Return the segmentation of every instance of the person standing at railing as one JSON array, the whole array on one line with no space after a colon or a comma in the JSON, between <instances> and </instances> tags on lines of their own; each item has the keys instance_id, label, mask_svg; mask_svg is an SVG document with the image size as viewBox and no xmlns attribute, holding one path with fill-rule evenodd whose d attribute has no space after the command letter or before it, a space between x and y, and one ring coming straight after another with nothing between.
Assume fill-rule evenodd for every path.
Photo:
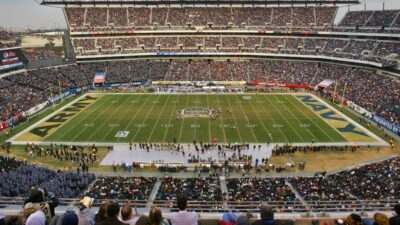
<instances>
[{"instance_id":1,"label":"person standing at railing","mask_svg":"<svg viewBox=\"0 0 400 225\"><path fill-rule=\"evenodd\" d=\"M252 225L292 225L294 224L293 221L289 221L275 220L274 217L274 212L272 208L266 205L261 205L259 209L260 209L260 215L261 219L253 222Z\"/></svg>"},{"instance_id":2,"label":"person standing at railing","mask_svg":"<svg viewBox=\"0 0 400 225\"><path fill-rule=\"evenodd\" d=\"M172 213L171 220L172 225L198 225L198 223L199 215L195 212L188 212L187 209L187 198L184 196L178 196L177 201L177 205L179 209L179 212Z\"/></svg>"}]
</instances>

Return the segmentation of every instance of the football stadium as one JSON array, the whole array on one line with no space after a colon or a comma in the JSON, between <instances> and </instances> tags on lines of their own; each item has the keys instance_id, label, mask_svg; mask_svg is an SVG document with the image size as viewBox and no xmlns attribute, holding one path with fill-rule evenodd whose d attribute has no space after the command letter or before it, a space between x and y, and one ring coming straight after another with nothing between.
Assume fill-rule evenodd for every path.
<instances>
[{"instance_id":1,"label":"football stadium","mask_svg":"<svg viewBox=\"0 0 400 225\"><path fill-rule=\"evenodd\" d=\"M57 28L39 29L30 26L22 30L13 26L14 21L1 21L0 38L0 224L19 225L282 225L400 225L400 59L400 2L384 0L138 0L35 0L38 8L57 11L65 24Z\"/></svg>"}]
</instances>

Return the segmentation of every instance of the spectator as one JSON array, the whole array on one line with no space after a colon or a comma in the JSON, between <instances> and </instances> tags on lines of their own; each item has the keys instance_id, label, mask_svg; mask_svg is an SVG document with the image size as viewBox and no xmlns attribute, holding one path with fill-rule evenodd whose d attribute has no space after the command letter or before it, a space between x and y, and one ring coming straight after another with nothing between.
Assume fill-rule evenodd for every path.
<instances>
[{"instance_id":1,"label":"spectator","mask_svg":"<svg viewBox=\"0 0 400 225\"><path fill-rule=\"evenodd\" d=\"M293 224L293 222L291 221L287 223L283 223L283 221L274 220L274 212L272 208L266 205L261 205L259 209L260 209L260 215L261 219L253 222L252 225L269 225L288 224Z\"/></svg>"},{"instance_id":2,"label":"spectator","mask_svg":"<svg viewBox=\"0 0 400 225\"><path fill-rule=\"evenodd\" d=\"M392 225L400 225L400 204L396 204L394 207L394 210L395 212L397 214L389 219L389 224Z\"/></svg>"},{"instance_id":3,"label":"spectator","mask_svg":"<svg viewBox=\"0 0 400 225\"><path fill-rule=\"evenodd\" d=\"M236 223L237 217L234 213L224 213L222 217L222 220L219 221L219 225L232 225Z\"/></svg>"},{"instance_id":4,"label":"spectator","mask_svg":"<svg viewBox=\"0 0 400 225\"><path fill-rule=\"evenodd\" d=\"M0 213L0 225L6 225L5 216L3 213Z\"/></svg>"},{"instance_id":5,"label":"spectator","mask_svg":"<svg viewBox=\"0 0 400 225\"><path fill-rule=\"evenodd\" d=\"M109 202L108 201L104 201L101 205L98 212L95 216L95 222L98 223L102 222L103 221L107 218L107 209L109 205Z\"/></svg>"},{"instance_id":6,"label":"spectator","mask_svg":"<svg viewBox=\"0 0 400 225\"><path fill-rule=\"evenodd\" d=\"M30 214L25 223L27 225L45 225L46 223L46 219L45 215L41 210L37 210L37 211L31 214Z\"/></svg>"},{"instance_id":7,"label":"spectator","mask_svg":"<svg viewBox=\"0 0 400 225\"><path fill-rule=\"evenodd\" d=\"M108 218L98 224L101 225L125 225L125 223L122 223L119 219L118 221L118 216L120 212L120 207L118 203L116 202L114 202L110 204L107 209L107 214Z\"/></svg>"},{"instance_id":8,"label":"spectator","mask_svg":"<svg viewBox=\"0 0 400 225\"><path fill-rule=\"evenodd\" d=\"M379 213L375 213L374 216L374 225L389 225L389 219L385 214Z\"/></svg>"},{"instance_id":9,"label":"spectator","mask_svg":"<svg viewBox=\"0 0 400 225\"><path fill-rule=\"evenodd\" d=\"M197 225L198 223L198 214L194 212L188 212L187 209L187 201L186 197L182 196L178 196L177 201L177 205L179 209L179 212L172 213L171 220L172 225Z\"/></svg>"},{"instance_id":10,"label":"spectator","mask_svg":"<svg viewBox=\"0 0 400 225\"><path fill-rule=\"evenodd\" d=\"M72 212L68 212L63 216L61 225L77 225L79 224L79 220L78 217L74 211L70 211Z\"/></svg>"},{"instance_id":11,"label":"spectator","mask_svg":"<svg viewBox=\"0 0 400 225\"><path fill-rule=\"evenodd\" d=\"M362 218L358 215L353 213L351 214L347 217L345 221L346 225L363 225Z\"/></svg>"},{"instance_id":12,"label":"spectator","mask_svg":"<svg viewBox=\"0 0 400 225\"><path fill-rule=\"evenodd\" d=\"M78 215L77 217L74 207L73 209L73 207L69 207L64 214L63 214L59 216L57 217L59 218L53 219L50 223L50 225L61 225L63 224L63 220L66 215L75 214L77 219L77 225L78 225L79 221ZM70 216L68 220L72 221L73 220L72 217L74 216Z\"/></svg>"},{"instance_id":13,"label":"spectator","mask_svg":"<svg viewBox=\"0 0 400 225\"><path fill-rule=\"evenodd\" d=\"M128 203L124 205L121 210L121 214L119 220L124 223L127 224L131 225L135 225L137 223L138 219L138 218L133 216L131 204Z\"/></svg>"},{"instance_id":14,"label":"spectator","mask_svg":"<svg viewBox=\"0 0 400 225\"><path fill-rule=\"evenodd\" d=\"M85 197L80 201L79 206L79 210L78 215L79 221L79 225L92 225L95 223L94 218L95 220L95 215L93 211L91 209L92 204L94 199L89 197Z\"/></svg>"},{"instance_id":15,"label":"spectator","mask_svg":"<svg viewBox=\"0 0 400 225\"><path fill-rule=\"evenodd\" d=\"M162 217L161 209L154 205L152 205L149 214L149 218L151 222L152 225L170 225L169 221Z\"/></svg>"},{"instance_id":16,"label":"spectator","mask_svg":"<svg viewBox=\"0 0 400 225\"><path fill-rule=\"evenodd\" d=\"M60 204L58 199L52 192L48 192L44 190L38 189L34 189L32 192L31 196L25 201L24 205L24 209L34 208L37 210L42 210L40 211L46 212L46 218L47 222L50 222L51 218L55 216L55 207L56 207ZM48 201L46 200L49 199Z\"/></svg>"},{"instance_id":17,"label":"spectator","mask_svg":"<svg viewBox=\"0 0 400 225\"><path fill-rule=\"evenodd\" d=\"M240 216L237 218L236 225L250 225L250 222L247 216Z\"/></svg>"},{"instance_id":18,"label":"spectator","mask_svg":"<svg viewBox=\"0 0 400 225\"><path fill-rule=\"evenodd\" d=\"M139 217L137 223L136 221L136 225L151 225L151 221L150 221L149 217L148 217L144 215L143 215Z\"/></svg>"}]
</instances>

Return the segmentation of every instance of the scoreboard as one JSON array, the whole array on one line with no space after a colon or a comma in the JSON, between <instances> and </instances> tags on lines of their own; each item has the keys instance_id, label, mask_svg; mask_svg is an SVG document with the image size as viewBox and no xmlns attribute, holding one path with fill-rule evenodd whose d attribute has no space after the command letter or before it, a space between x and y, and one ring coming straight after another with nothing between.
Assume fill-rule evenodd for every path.
<instances>
[{"instance_id":1,"label":"scoreboard","mask_svg":"<svg viewBox=\"0 0 400 225\"><path fill-rule=\"evenodd\" d=\"M21 67L24 65L23 62L24 57L21 49L17 48L18 49L6 49L0 50L0 72L4 72L3 71L12 69L16 68Z\"/></svg>"}]
</instances>

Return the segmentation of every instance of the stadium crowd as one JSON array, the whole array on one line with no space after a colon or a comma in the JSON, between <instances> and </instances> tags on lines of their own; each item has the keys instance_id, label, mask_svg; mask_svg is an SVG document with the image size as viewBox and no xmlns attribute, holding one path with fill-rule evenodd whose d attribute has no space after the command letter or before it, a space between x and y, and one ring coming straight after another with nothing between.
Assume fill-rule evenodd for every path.
<instances>
[{"instance_id":1,"label":"stadium crowd","mask_svg":"<svg viewBox=\"0 0 400 225\"><path fill-rule=\"evenodd\" d=\"M8 197L28 197L31 192L31 188L38 188L47 190L52 192L59 197L68 198L73 198L80 197L89 184L94 181L95 177L93 174L79 174L71 172L55 171L44 168L11 158L1 157L2 164L0 164L1 171L0 182L0 195Z\"/></svg>"},{"instance_id":2,"label":"stadium crowd","mask_svg":"<svg viewBox=\"0 0 400 225\"><path fill-rule=\"evenodd\" d=\"M225 29L230 27L251 26L263 26L285 27L289 24L294 27L318 27L331 26L336 13L337 7L276 7L272 8L254 7L241 7L235 8L223 7L219 8L209 7L199 7L187 8L179 7L157 8L127 8L114 8L109 10L106 8L65 8L68 22L72 29L76 31L85 31L93 29L97 30L126 29L134 26L137 29L151 29L151 27L185 27L201 26L211 28ZM108 20L101 19L108 18Z\"/></svg>"},{"instance_id":3,"label":"stadium crowd","mask_svg":"<svg viewBox=\"0 0 400 225\"><path fill-rule=\"evenodd\" d=\"M284 178L259 178L256 177L252 178L231 178L227 180L228 195L229 201L244 202L256 202L261 201L265 202L286 201L290 202L296 200L295 194L291 191L290 187L286 184Z\"/></svg>"},{"instance_id":4,"label":"stadium crowd","mask_svg":"<svg viewBox=\"0 0 400 225\"><path fill-rule=\"evenodd\" d=\"M60 56L55 54L53 51L46 49L36 49L38 50L30 51L24 51L24 54L26 58L30 61L37 61L55 59L61 59L61 57Z\"/></svg>"},{"instance_id":5,"label":"stadium crowd","mask_svg":"<svg viewBox=\"0 0 400 225\"><path fill-rule=\"evenodd\" d=\"M4 48L8 48L17 46L18 44L14 38L13 38L11 33L7 31L0 27L0 49Z\"/></svg>"},{"instance_id":6,"label":"stadium crowd","mask_svg":"<svg viewBox=\"0 0 400 225\"><path fill-rule=\"evenodd\" d=\"M391 60L385 58L392 54L396 59L400 53L397 42L391 41L360 40L321 38L276 37L260 37L219 35L217 36L193 36L178 35L165 37L161 36L157 38L144 36L140 37L112 38L105 39L103 38L72 38L77 54L87 55L98 54L132 53L153 52L247 52L270 53L280 53L304 55L317 55L377 62L386 65L390 65Z\"/></svg>"},{"instance_id":7,"label":"stadium crowd","mask_svg":"<svg viewBox=\"0 0 400 225\"><path fill-rule=\"evenodd\" d=\"M157 178L151 177L127 177L117 176L113 177L105 176L107 177L100 176L92 186L85 194L97 199L113 199L136 200L148 200L150 194L153 188Z\"/></svg>"},{"instance_id":8,"label":"stadium crowd","mask_svg":"<svg viewBox=\"0 0 400 225\"><path fill-rule=\"evenodd\" d=\"M398 10L385 10L381 11L352 11L347 13L340 23L339 26L348 26L371 27L382 27L380 26L388 27L394 25L394 26L398 26L397 21L399 20L397 17L400 11ZM396 17L397 19L395 22Z\"/></svg>"},{"instance_id":9,"label":"stadium crowd","mask_svg":"<svg viewBox=\"0 0 400 225\"><path fill-rule=\"evenodd\" d=\"M156 197L157 200L177 200L178 196L184 193L188 200L197 201L201 202L204 201L222 201L222 194L220 186L220 182L219 178L214 178L210 177L204 178L191 178L181 179L168 177L163 179L160 187Z\"/></svg>"}]
</instances>

